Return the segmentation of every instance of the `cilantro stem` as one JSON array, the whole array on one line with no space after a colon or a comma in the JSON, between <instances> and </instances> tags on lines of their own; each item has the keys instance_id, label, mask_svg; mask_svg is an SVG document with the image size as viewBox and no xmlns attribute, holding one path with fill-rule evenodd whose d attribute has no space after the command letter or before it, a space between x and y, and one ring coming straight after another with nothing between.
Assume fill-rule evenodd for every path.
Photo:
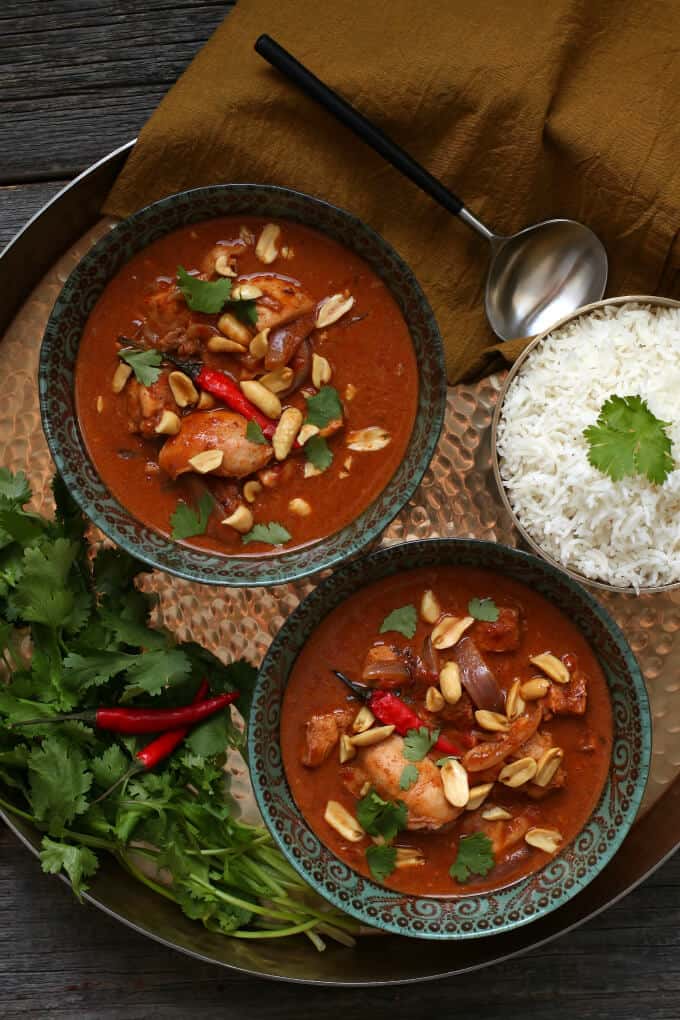
<instances>
[{"instance_id":1,"label":"cilantro stem","mask_svg":"<svg viewBox=\"0 0 680 1020\"><path fill-rule=\"evenodd\" d=\"M36 825L36 821L33 815L21 810L10 802L1 797L0 798L0 806L11 813L16 815Z\"/></svg>"},{"instance_id":2,"label":"cilantro stem","mask_svg":"<svg viewBox=\"0 0 680 1020\"><path fill-rule=\"evenodd\" d=\"M138 880L158 894L173 902L178 903L176 898L167 887L154 881L132 863L124 853L120 853L116 856L123 866L134 878Z\"/></svg>"},{"instance_id":3,"label":"cilantro stem","mask_svg":"<svg viewBox=\"0 0 680 1020\"><path fill-rule=\"evenodd\" d=\"M275 938L287 936L304 932L314 927L318 923L315 919L285 928L279 928L271 930L259 928L253 931L239 930L233 931L229 933L231 937L247 939Z\"/></svg>"},{"instance_id":4,"label":"cilantro stem","mask_svg":"<svg viewBox=\"0 0 680 1020\"><path fill-rule=\"evenodd\" d=\"M301 915L299 911L292 911L284 912L263 907L225 892L218 887L205 881L199 877L192 874L192 879L195 884L209 892L217 898L247 911L267 917L277 917L284 920L295 919Z\"/></svg>"}]
</instances>

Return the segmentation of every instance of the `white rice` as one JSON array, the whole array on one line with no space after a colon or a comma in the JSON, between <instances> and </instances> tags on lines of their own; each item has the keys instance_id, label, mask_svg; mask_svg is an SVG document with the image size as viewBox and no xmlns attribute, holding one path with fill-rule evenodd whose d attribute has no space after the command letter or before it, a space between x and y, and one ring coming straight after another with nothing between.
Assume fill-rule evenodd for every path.
<instances>
[{"instance_id":1,"label":"white rice","mask_svg":"<svg viewBox=\"0 0 680 1020\"><path fill-rule=\"evenodd\" d=\"M508 389L498 427L498 447L501 474L511 505L524 528L549 556L587 577L632 589L680 581L680 309L656 308L630 303L622 306L610 306L580 318L552 333L533 351ZM615 393L620 396L641 395L658 418L670 423L671 454L677 467L659 487L636 475L615 482L588 463L588 446L582 431L595 422L606 399Z\"/></svg>"}]
</instances>

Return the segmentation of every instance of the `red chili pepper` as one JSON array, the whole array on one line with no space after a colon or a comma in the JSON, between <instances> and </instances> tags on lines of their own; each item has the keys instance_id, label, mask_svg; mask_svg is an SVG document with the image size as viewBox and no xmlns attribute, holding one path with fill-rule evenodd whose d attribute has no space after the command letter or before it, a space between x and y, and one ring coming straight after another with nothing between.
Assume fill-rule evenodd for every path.
<instances>
[{"instance_id":1,"label":"red chili pepper","mask_svg":"<svg viewBox=\"0 0 680 1020\"><path fill-rule=\"evenodd\" d=\"M201 702L178 708L165 709L111 708L101 708L91 712L76 713L24 721L13 725L20 726L75 720L94 724L98 728L115 732L129 734L152 733L194 725L235 701L240 692L236 691L211 698Z\"/></svg>"},{"instance_id":2,"label":"red chili pepper","mask_svg":"<svg viewBox=\"0 0 680 1020\"><path fill-rule=\"evenodd\" d=\"M136 752L135 756L147 770L152 768L170 755L173 751L185 738L190 731L191 725L167 731L143 748ZM204 678L191 704L203 702L209 692L209 685Z\"/></svg>"},{"instance_id":3,"label":"red chili pepper","mask_svg":"<svg viewBox=\"0 0 680 1020\"><path fill-rule=\"evenodd\" d=\"M233 410L239 413L249 420L254 421L261 427L263 434L271 440L276 428L276 423L265 415L244 395L239 386L224 373L218 370L202 367L195 380L198 385L207 392L221 400Z\"/></svg>"},{"instance_id":4,"label":"red chili pepper","mask_svg":"<svg viewBox=\"0 0 680 1020\"><path fill-rule=\"evenodd\" d=\"M385 725L394 725L396 732L402 736L406 735L409 730L418 729L425 726L430 732L433 728L420 717L417 713L394 694L388 691L374 690L370 695L367 702L370 709L378 720ZM447 755L460 756L464 753L462 749L444 737L439 736L433 746L437 750L441 751Z\"/></svg>"}]
</instances>

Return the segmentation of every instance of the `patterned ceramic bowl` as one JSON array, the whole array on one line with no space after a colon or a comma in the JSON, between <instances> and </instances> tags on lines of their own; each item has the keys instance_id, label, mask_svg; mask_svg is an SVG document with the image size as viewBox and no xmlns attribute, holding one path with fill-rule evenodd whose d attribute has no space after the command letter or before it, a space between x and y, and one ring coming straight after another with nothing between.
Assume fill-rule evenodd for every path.
<instances>
[{"instance_id":1,"label":"patterned ceramic bowl","mask_svg":"<svg viewBox=\"0 0 680 1020\"><path fill-rule=\"evenodd\" d=\"M68 279L52 311L43 340L39 366L40 407L44 431L53 458L68 487L88 517L116 543L149 565L198 582L238 586L272 585L300 578L331 566L357 552L380 533L414 493L431 459L443 423L446 395L446 384L441 338L429 304L410 269L384 239L351 214L310 196L274 186L237 184L201 188L173 195L145 208L120 223L88 252ZM185 225L220 216L245 214L294 220L320 230L360 255L387 284L399 306L410 331L419 369L418 406L411 437L402 463L382 493L356 520L334 535L301 549L263 557L221 556L177 543L137 520L111 495L91 463L76 420L74 402L74 371L80 338L88 316L110 279L134 254L158 238Z\"/></svg>"},{"instance_id":2,"label":"patterned ceramic bowl","mask_svg":"<svg viewBox=\"0 0 680 1020\"><path fill-rule=\"evenodd\" d=\"M463 939L496 934L525 924L561 906L594 879L616 852L633 823L645 789L651 754L651 724L647 694L638 665L623 635L599 603L564 573L535 556L492 543L468 540L431 540L390 547L345 564L311 593L285 623L270 648L259 675L250 718L248 742L251 773L257 802L269 829L293 867L324 897L370 926L398 934L431 939ZM312 631L328 613L364 585L413 567L463 565L489 569L513 578L538 591L567 614L591 644L606 676L613 707L614 743L608 779L595 810L578 836L541 870L503 889L460 897L417 897L387 889L358 874L332 854L311 830L296 807L285 778L279 742L279 720L283 693L295 659Z\"/></svg>"}]
</instances>

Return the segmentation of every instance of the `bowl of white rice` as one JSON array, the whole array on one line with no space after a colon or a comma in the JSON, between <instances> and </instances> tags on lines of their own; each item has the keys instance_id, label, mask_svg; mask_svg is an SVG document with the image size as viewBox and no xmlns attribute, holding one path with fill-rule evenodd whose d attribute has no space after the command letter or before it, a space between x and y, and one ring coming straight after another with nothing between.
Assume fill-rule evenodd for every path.
<instances>
[{"instance_id":1,"label":"bowl of white rice","mask_svg":"<svg viewBox=\"0 0 680 1020\"><path fill-rule=\"evenodd\" d=\"M494 472L502 500L528 546L579 581L604 589L641 594L680 586L680 302L658 297L628 296L586 305L534 339L511 369L499 397L492 424ZM634 468L614 480L607 471L591 463L593 432L614 404L644 406L645 422L651 421L652 442L665 445L663 481Z\"/></svg>"}]
</instances>

